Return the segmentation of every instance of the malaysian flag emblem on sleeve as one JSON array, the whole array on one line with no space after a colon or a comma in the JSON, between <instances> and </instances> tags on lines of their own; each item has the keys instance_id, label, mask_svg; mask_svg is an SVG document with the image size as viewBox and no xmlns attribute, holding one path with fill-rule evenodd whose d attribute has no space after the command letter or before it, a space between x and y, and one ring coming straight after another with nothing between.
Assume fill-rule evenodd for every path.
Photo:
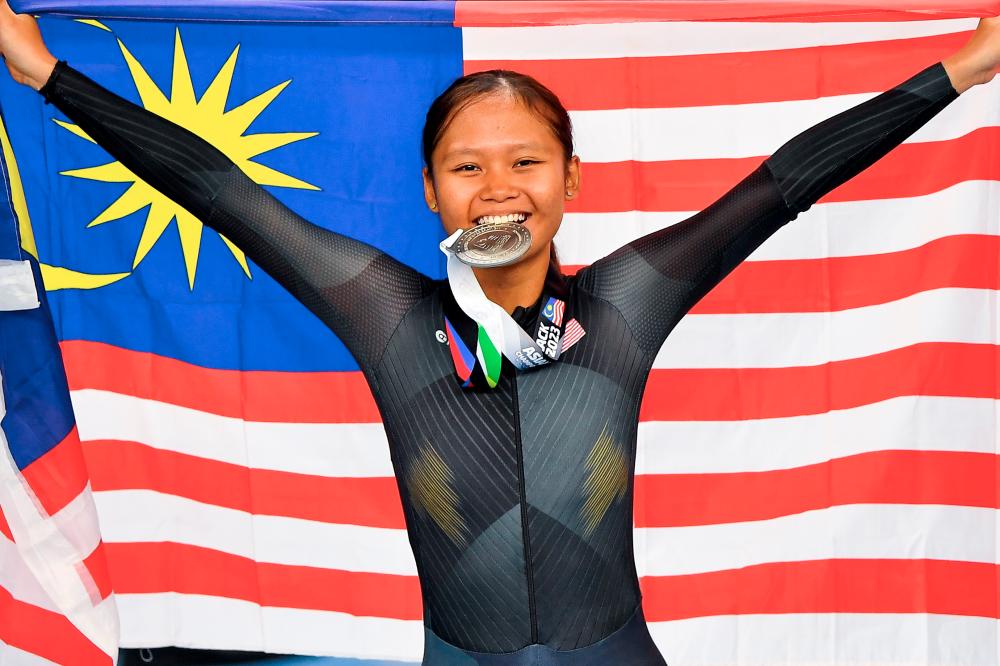
<instances>
[{"instance_id":1,"label":"malaysian flag emblem on sleeve","mask_svg":"<svg viewBox=\"0 0 1000 666\"><path fill-rule=\"evenodd\" d=\"M542 312L543 316L550 321L556 326L562 326L565 304L562 300L550 297Z\"/></svg>"}]
</instances>

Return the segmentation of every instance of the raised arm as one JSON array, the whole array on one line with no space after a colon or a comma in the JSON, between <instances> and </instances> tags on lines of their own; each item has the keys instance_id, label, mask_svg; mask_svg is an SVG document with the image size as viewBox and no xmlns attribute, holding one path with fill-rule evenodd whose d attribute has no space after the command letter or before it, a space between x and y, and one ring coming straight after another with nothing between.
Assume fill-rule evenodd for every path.
<instances>
[{"instance_id":1,"label":"raised arm","mask_svg":"<svg viewBox=\"0 0 1000 666\"><path fill-rule=\"evenodd\" d=\"M942 63L935 63L888 91L832 117L795 136L717 201L688 219L630 243L581 272L579 285L616 306L643 347L654 354L681 317L777 229L810 207L819 198L865 169L918 129L958 96Z\"/></svg>"},{"instance_id":2,"label":"raised arm","mask_svg":"<svg viewBox=\"0 0 1000 666\"><path fill-rule=\"evenodd\" d=\"M405 312L428 292L429 280L374 247L314 225L287 208L246 175L218 149L191 132L111 92L60 60L40 93L136 175L184 207L204 223L227 237L325 322L343 340L362 365L375 363Z\"/></svg>"}]
</instances>

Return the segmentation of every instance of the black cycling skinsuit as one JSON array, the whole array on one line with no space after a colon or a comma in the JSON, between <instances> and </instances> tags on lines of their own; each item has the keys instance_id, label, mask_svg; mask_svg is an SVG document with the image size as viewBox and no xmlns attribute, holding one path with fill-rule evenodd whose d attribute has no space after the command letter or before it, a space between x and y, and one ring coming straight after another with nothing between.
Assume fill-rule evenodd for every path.
<instances>
[{"instance_id":1,"label":"black cycling skinsuit","mask_svg":"<svg viewBox=\"0 0 1000 666\"><path fill-rule=\"evenodd\" d=\"M316 226L290 211L203 139L113 94L61 61L41 93L125 166L232 241L326 323L347 345L367 377L383 418L421 584L426 632L426 666L552 664L642 666L665 664L646 630L633 558L632 485L640 401L656 352L682 315L767 238L826 193L875 162L959 96L941 63L933 64L896 87L798 134L709 207L684 221L638 239L547 289L564 294L568 309L588 333L556 363L523 373L506 368L496 389L475 391L460 387L448 346L437 340L445 315L458 318L447 281L429 279L375 248ZM515 318L529 331L538 316L541 301L515 311Z\"/></svg>"}]
</instances>

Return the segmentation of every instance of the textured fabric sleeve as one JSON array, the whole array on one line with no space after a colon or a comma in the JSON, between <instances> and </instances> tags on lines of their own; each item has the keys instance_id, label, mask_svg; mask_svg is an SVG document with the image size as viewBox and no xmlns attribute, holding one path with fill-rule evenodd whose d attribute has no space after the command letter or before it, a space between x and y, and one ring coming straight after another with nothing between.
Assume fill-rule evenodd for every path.
<instances>
[{"instance_id":1,"label":"textured fabric sleeve","mask_svg":"<svg viewBox=\"0 0 1000 666\"><path fill-rule=\"evenodd\" d=\"M114 94L61 60L40 93L132 172L240 247L245 253L326 323L344 342L363 366L375 363L405 312L427 292L431 281L376 248L312 224L286 207L250 178L222 152L193 133Z\"/></svg>"},{"instance_id":2,"label":"textured fabric sleeve","mask_svg":"<svg viewBox=\"0 0 1000 666\"><path fill-rule=\"evenodd\" d=\"M704 210L683 221L639 238L580 272L579 286L617 307L642 346L653 354L682 316L774 232L824 195L876 162L959 96L940 61L925 69L890 90L815 125L792 138L738 184Z\"/></svg>"}]
</instances>

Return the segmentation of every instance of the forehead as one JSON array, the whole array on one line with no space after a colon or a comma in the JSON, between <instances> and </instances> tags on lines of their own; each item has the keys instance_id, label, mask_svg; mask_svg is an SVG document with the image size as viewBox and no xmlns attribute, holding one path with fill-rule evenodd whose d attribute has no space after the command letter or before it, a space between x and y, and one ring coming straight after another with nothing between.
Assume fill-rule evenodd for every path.
<instances>
[{"instance_id":1,"label":"forehead","mask_svg":"<svg viewBox=\"0 0 1000 666\"><path fill-rule=\"evenodd\" d=\"M435 150L442 158L462 154L485 152L528 150L557 150L561 147L548 122L518 99L508 95L488 95L471 102L454 114L441 137Z\"/></svg>"}]
</instances>

